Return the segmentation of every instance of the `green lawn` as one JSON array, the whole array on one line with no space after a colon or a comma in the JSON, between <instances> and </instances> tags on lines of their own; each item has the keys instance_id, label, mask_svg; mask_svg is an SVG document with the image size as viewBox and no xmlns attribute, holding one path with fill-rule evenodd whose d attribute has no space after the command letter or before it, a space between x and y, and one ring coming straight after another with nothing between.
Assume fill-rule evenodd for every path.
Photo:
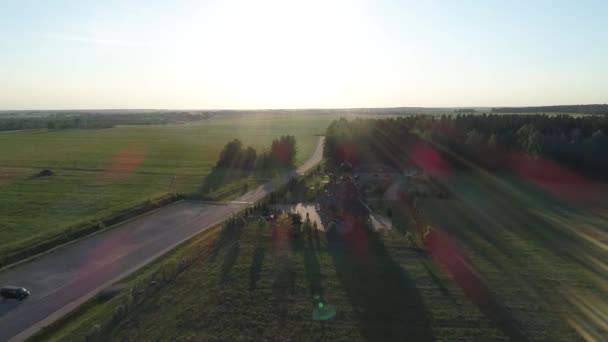
<instances>
[{"instance_id":1,"label":"green lawn","mask_svg":"<svg viewBox=\"0 0 608 342\"><path fill-rule=\"evenodd\" d=\"M217 116L213 119L185 124L146 126L118 126L114 128L97 130L27 131L0 132L0 236L0 256L44 241L63 232L70 227L99 220L121 210L161 196L171 191L184 192L196 191L215 163L221 149L227 141L237 138L261 151L269 147L271 140L283 134L296 135L298 148L297 162L303 162L312 153L317 141L315 134L322 134L331 117L262 114L235 118ZM244 183L255 184L253 180L240 180L235 177L235 181L240 181L238 189L217 189L217 198L223 198L238 195ZM34 177L43 168L50 168L56 174L49 177Z\"/></svg>"}]
</instances>

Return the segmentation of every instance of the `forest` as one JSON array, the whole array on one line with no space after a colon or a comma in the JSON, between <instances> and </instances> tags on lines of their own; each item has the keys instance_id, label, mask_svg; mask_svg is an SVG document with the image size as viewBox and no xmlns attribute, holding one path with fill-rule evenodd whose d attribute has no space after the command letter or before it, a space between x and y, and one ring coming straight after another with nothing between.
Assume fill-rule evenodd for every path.
<instances>
[{"instance_id":1,"label":"forest","mask_svg":"<svg viewBox=\"0 0 608 342\"><path fill-rule=\"evenodd\" d=\"M325 154L332 163L347 161L354 163L367 158L379 159L398 165L406 160L407 148L421 139L425 139L486 168L496 170L506 167L515 158L521 157L548 160L561 164L589 176L604 178L608 173L608 135L608 117L597 116L577 117L566 115L550 116L544 115L452 115L439 117L425 116L415 116L377 120L366 120L358 119L350 121L343 119L332 122L327 130L326 147Z\"/></svg>"},{"instance_id":2,"label":"forest","mask_svg":"<svg viewBox=\"0 0 608 342\"><path fill-rule=\"evenodd\" d=\"M608 104L592 104L590 105L568 105L546 106L524 107L504 107L492 108L492 113L562 113L585 114L608 114Z\"/></svg>"}]
</instances>

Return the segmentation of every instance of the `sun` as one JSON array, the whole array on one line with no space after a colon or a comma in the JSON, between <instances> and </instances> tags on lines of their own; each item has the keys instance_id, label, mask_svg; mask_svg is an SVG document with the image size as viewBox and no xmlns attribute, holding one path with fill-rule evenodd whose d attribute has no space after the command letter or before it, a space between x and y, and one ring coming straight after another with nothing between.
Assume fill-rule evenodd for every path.
<instances>
[{"instance_id":1,"label":"sun","mask_svg":"<svg viewBox=\"0 0 608 342\"><path fill-rule=\"evenodd\" d=\"M365 75L365 61L369 61L369 50L362 48L366 37L362 29L366 19L351 2L339 1L286 1L268 0L259 2L243 1L228 2L212 10L211 20L200 24L195 34L188 37L187 42L193 42L191 47L200 58L192 59L186 69L200 77L213 80L214 87L230 94L246 103L266 107L269 102L278 107L306 107L313 103L325 103L344 94L350 93L356 84L354 75ZM205 43L196 46L197 40Z\"/></svg>"}]
</instances>

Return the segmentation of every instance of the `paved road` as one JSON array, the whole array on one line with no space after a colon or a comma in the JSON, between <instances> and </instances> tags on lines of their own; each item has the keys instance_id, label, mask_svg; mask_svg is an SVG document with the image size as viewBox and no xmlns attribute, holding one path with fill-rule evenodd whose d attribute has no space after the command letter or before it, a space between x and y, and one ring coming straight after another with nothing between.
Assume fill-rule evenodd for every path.
<instances>
[{"instance_id":1,"label":"paved road","mask_svg":"<svg viewBox=\"0 0 608 342\"><path fill-rule=\"evenodd\" d=\"M243 195L236 200L227 204L213 204L189 201L175 203L123 224L113 229L85 238L28 262L6 270L0 273L0 286L10 284L24 286L32 292L31 297L22 302L11 300L0 300L0 341L18 341L24 339L63 315L110 284L136 270L169 250L173 247L202 231L213 226L273 191L275 186L293 177L310 169L321 161L323 149L323 138L319 138L318 144L311 158L296 171L284 175L281 180L267 183Z\"/></svg>"}]
</instances>

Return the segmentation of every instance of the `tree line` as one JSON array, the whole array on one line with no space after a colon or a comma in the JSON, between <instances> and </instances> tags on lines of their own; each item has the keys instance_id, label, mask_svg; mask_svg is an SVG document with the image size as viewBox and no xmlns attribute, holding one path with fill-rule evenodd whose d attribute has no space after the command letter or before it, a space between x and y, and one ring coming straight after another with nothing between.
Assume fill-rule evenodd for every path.
<instances>
[{"instance_id":1,"label":"tree line","mask_svg":"<svg viewBox=\"0 0 608 342\"><path fill-rule=\"evenodd\" d=\"M608 104L592 104L590 105L569 105L547 106L523 107L506 107L492 108L492 113L567 113L590 114L602 114L604 115L608 114Z\"/></svg>"},{"instance_id":2,"label":"tree line","mask_svg":"<svg viewBox=\"0 0 608 342\"><path fill-rule=\"evenodd\" d=\"M608 117L598 116L575 117L567 115L550 116L544 115L466 115L426 116L415 116L377 120L365 119L357 119L350 121L343 119L332 122L327 129L325 154L329 161L335 164L345 161L356 163L361 160L368 159L391 163L398 167L407 160L408 146L419 141L423 137L441 145L451 151L490 169L499 169L505 167L513 154L521 154L534 158L549 159L591 176L604 177L608 176Z\"/></svg>"},{"instance_id":3,"label":"tree line","mask_svg":"<svg viewBox=\"0 0 608 342\"><path fill-rule=\"evenodd\" d=\"M291 167L295 166L295 159L297 150L295 137L291 135L285 135L273 140L269 150L258 154L256 150L250 146L245 147L239 139L235 139L227 143L221 152L215 167L222 168L247 170L262 169L264 170L276 168Z\"/></svg>"},{"instance_id":4,"label":"tree line","mask_svg":"<svg viewBox=\"0 0 608 342\"><path fill-rule=\"evenodd\" d=\"M100 129L109 128L119 125L156 125L194 121L208 118L210 114L195 114L183 112L170 112L168 113L108 113L104 114L86 113L60 113L41 116L23 115L6 115L0 116L0 131L35 129L48 129L52 130L65 129Z\"/></svg>"}]
</instances>

